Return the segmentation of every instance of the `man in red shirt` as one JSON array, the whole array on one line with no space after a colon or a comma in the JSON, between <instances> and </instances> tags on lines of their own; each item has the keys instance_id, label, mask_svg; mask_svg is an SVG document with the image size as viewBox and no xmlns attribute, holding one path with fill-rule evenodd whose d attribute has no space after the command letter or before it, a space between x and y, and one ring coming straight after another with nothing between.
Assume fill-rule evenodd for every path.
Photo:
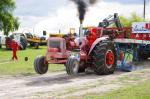
<instances>
[{"instance_id":1,"label":"man in red shirt","mask_svg":"<svg viewBox=\"0 0 150 99\"><path fill-rule=\"evenodd\" d=\"M12 60L14 60L14 59L18 60L17 53L18 48L18 44L13 38L12 43L12 47L13 55Z\"/></svg>"}]
</instances>

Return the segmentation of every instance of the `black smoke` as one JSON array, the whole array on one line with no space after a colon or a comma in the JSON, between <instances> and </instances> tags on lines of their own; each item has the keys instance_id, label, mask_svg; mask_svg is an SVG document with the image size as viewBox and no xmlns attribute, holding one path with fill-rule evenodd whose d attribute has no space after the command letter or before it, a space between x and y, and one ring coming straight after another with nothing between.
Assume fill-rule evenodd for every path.
<instances>
[{"instance_id":1,"label":"black smoke","mask_svg":"<svg viewBox=\"0 0 150 99\"><path fill-rule=\"evenodd\" d=\"M91 4L94 4L98 1L96 0L89 0L90 5Z\"/></svg>"},{"instance_id":2,"label":"black smoke","mask_svg":"<svg viewBox=\"0 0 150 99\"><path fill-rule=\"evenodd\" d=\"M75 2L76 6L77 5L79 16L80 24L82 24L87 10L87 7L92 4L95 4L96 2L96 0L70 0L74 2Z\"/></svg>"},{"instance_id":3,"label":"black smoke","mask_svg":"<svg viewBox=\"0 0 150 99\"><path fill-rule=\"evenodd\" d=\"M77 0L78 7L79 17L80 23L81 25L84 19L85 13L86 15L86 10L87 6L85 2L81 0Z\"/></svg>"}]
</instances>

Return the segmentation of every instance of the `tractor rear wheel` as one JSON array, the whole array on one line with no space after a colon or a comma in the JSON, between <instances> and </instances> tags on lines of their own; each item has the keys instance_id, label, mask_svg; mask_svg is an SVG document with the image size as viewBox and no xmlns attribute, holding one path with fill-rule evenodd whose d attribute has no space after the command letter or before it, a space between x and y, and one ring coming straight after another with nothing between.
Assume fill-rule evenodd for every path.
<instances>
[{"instance_id":1,"label":"tractor rear wheel","mask_svg":"<svg viewBox=\"0 0 150 99\"><path fill-rule=\"evenodd\" d=\"M80 65L80 62L78 61L79 60L74 57L70 57L70 59L69 57L65 65L67 74L70 75L76 76L78 73L85 72L85 67Z\"/></svg>"},{"instance_id":2,"label":"tractor rear wheel","mask_svg":"<svg viewBox=\"0 0 150 99\"><path fill-rule=\"evenodd\" d=\"M93 63L95 70L94 68L95 73L99 75L106 74L112 74L115 70L117 63L117 58L116 51L114 45L111 41L107 40L100 42L99 42L95 47L93 51Z\"/></svg>"},{"instance_id":3,"label":"tractor rear wheel","mask_svg":"<svg viewBox=\"0 0 150 99\"><path fill-rule=\"evenodd\" d=\"M48 65L45 61L45 57L43 56L39 57L37 57L34 62L34 68L36 72L36 73L41 74L45 74L48 70Z\"/></svg>"}]
</instances>

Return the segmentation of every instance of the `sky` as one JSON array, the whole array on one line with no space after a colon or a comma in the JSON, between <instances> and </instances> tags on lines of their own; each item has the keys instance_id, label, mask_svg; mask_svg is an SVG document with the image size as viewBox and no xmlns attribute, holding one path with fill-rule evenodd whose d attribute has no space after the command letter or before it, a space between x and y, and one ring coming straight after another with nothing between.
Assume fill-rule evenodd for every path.
<instances>
[{"instance_id":1,"label":"sky","mask_svg":"<svg viewBox=\"0 0 150 99\"><path fill-rule=\"evenodd\" d=\"M69 28L76 28L76 30L78 29L79 25L78 15L77 11L76 6L74 3L69 0L16 0L16 8L15 13L14 11L15 16L19 17L20 21L20 30L19 28L18 32L33 32L36 34L42 35L42 31L46 29L47 33L55 33L59 31L59 30L64 33L65 33L69 32ZM97 26L100 21L101 21L108 16L113 14L114 13L118 13L119 15L123 15L129 17L132 12L136 12L138 15L142 17L143 15L143 0L96 0L98 1L96 4L89 7L85 17L84 24L84 26ZM150 18L150 0L147 0L146 13L146 18Z\"/></svg>"}]
</instances>

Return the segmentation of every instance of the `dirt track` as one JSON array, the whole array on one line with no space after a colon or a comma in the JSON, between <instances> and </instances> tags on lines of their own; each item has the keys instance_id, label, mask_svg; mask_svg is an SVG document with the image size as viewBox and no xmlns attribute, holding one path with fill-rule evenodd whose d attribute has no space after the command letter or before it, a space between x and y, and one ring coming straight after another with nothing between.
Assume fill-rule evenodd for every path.
<instances>
[{"instance_id":1,"label":"dirt track","mask_svg":"<svg viewBox=\"0 0 150 99\"><path fill-rule=\"evenodd\" d=\"M117 71L112 75L98 76L94 74L81 74L77 77L73 77L69 76L64 72L56 73L51 73L44 75L39 75L27 77L0 77L0 97L3 99L18 99L27 98L25 99L34 98L42 98L40 99L47 98L53 99L56 98L64 98L72 96L79 96L79 97L87 93L96 92L101 92L101 93L120 88L121 86L122 88L125 83L121 81L127 81L128 83L133 82L136 80L136 82L140 82L144 80L149 79L150 75L150 70L149 68L134 72L123 72ZM145 64L147 64L147 67L150 63L150 62L145 62L147 63L142 63L146 66ZM131 78L126 78L126 77L130 77ZM137 79L138 76L139 79Z\"/></svg>"}]
</instances>

